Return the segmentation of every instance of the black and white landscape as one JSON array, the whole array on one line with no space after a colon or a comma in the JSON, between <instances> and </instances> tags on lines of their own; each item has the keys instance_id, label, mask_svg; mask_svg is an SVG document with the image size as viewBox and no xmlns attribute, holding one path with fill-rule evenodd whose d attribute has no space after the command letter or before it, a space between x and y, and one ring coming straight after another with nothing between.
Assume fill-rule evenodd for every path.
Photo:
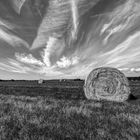
<instances>
[{"instance_id":1,"label":"black and white landscape","mask_svg":"<svg viewBox=\"0 0 140 140\"><path fill-rule=\"evenodd\" d=\"M140 0L0 0L0 139L3 140L107 140L140 140L140 48ZM128 101L120 102L101 100L94 100L86 99L84 91L84 86L86 78L92 70L101 67L111 67L116 68L126 75L129 81L129 85L131 92Z\"/></svg>"}]
</instances>

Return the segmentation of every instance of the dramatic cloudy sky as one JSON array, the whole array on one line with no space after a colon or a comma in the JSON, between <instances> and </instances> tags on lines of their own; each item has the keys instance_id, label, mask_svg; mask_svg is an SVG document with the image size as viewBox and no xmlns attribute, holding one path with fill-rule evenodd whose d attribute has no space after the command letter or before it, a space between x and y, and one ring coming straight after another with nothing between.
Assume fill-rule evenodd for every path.
<instances>
[{"instance_id":1,"label":"dramatic cloudy sky","mask_svg":"<svg viewBox=\"0 0 140 140\"><path fill-rule=\"evenodd\" d=\"M91 70L97 67L106 66L118 68L128 76L140 76L140 0L0 0L0 79L37 79L42 78L46 79L67 78L85 78Z\"/></svg>"}]
</instances>

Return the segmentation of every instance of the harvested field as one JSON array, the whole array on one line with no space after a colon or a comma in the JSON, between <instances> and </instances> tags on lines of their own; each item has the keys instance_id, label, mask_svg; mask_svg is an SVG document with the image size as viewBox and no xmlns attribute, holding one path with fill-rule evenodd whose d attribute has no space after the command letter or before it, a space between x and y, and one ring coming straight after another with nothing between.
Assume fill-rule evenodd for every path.
<instances>
[{"instance_id":1,"label":"harvested field","mask_svg":"<svg viewBox=\"0 0 140 140\"><path fill-rule=\"evenodd\" d=\"M97 101L79 100L77 101L71 100L68 101L61 99L62 100L50 98L36 97L22 96L18 97L13 95L0 95L0 127L1 125L0 132L0 139L4 140L11 139L23 139L38 140L38 139L42 140L46 139L57 140L67 140L65 139L74 140L87 140L96 139L94 140L105 139L115 140L122 139L133 139L138 140L140 137L140 102L138 101L132 104L128 102L124 103L120 103L103 101Z\"/></svg>"},{"instance_id":2,"label":"harvested field","mask_svg":"<svg viewBox=\"0 0 140 140\"><path fill-rule=\"evenodd\" d=\"M69 82L69 88L65 88L68 86L65 82L65 86L63 86L63 83L59 84L56 80L53 84L48 82L46 85L50 87L45 94L44 87L38 84L38 90L35 90L37 86L32 87L21 85L19 84L22 88L11 86L10 84L4 85L3 94L1 91L0 100L0 139L5 140L20 140L24 139L31 140L80 140L97 140L108 139L113 140L124 139L139 140L140 136L140 101L139 99L132 101L127 101L123 103L118 103L110 101L96 101L88 100L83 96L84 94L82 87L84 83L83 81L78 83L78 81L74 86ZM131 85L134 94L135 92L138 98L138 96L140 89L139 87L140 83L135 84L134 81ZM14 90L18 88L20 90L15 93ZM40 95L39 89L44 92ZM5 93L6 89L8 89L6 95ZM51 85L56 85L53 87L49 86ZM57 87L57 91L53 90ZM49 89L52 92L48 92ZM25 92L20 92L23 90ZM12 92L10 95L10 90ZM28 93L26 90L27 87ZM30 97L31 90L32 92Z\"/></svg>"}]
</instances>

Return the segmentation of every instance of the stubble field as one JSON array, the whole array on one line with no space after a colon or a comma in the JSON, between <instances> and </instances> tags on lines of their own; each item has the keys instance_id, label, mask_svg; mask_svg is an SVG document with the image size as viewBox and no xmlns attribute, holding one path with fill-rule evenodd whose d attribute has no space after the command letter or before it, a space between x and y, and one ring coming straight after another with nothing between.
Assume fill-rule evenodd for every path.
<instances>
[{"instance_id":1,"label":"stubble field","mask_svg":"<svg viewBox=\"0 0 140 140\"><path fill-rule=\"evenodd\" d=\"M16 81L6 83L0 82L0 135L0 140L101 140L105 139L112 140L140 140L140 101L139 99L122 103L103 101L94 101L86 100L84 96L82 87L84 82L82 81L66 81L62 82L50 81L46 83L39 85L36 83L30 83L25 82L21 84ZM140 82L130 82L132 92L135 96L139 97L140 86Z\"/></svg>"}]
</instances>

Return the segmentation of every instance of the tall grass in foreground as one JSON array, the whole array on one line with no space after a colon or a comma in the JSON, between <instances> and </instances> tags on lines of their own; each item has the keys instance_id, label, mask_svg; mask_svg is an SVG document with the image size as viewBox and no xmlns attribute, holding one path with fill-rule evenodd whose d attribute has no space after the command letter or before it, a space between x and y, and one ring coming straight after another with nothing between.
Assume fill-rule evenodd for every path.
<instances>
[{"instance_id":1,"label":"tall grass in foreground","mask_svg":"<svg viewBox=\"0 0 140 140\"><path fill-rule=\"evenodd\" d=\"M80 100L75 101L73 100L58 100L50 98L38 97L20 96L0 95L0 140L107 140L105 139L112 140L140 140L140 102L135 104L127 103L121 103L109 102L101 101L103 102Z\"/></svg>"}]
</instances>

